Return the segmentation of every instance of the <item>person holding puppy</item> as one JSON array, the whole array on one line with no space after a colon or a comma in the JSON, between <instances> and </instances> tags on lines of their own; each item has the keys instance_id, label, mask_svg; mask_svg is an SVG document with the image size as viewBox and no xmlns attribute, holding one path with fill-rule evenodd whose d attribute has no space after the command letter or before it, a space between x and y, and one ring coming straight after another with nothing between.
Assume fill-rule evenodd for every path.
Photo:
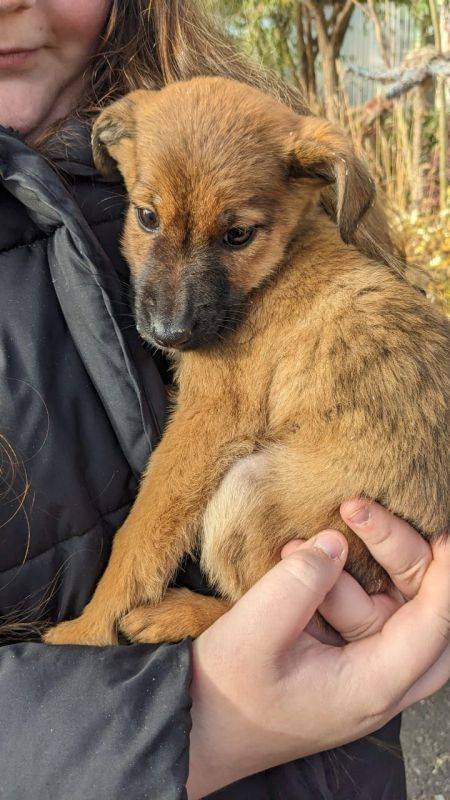
<instances>
[{"instance_id":1,"label":"person holding puppy","mask_svg":"<svg viewBox=\"0 0 450 800\"><path fill-rule=\"evenodd\" d=\"M189 0L80 1L75 7L66 0L0 0L0 355L1 539L0 612L4 620L0 653L0 707L4 733L0 742L1 789L7 798L140 798L259 798L348 798L401 800L405 795L403 768L398 749L399 711L440 688L448 676L449 544L430 547L410 527L375 504L349 499L341 514L393 579L398 595L370 598L345 571L346 541L338 532L326 531L306 543L293 541L284 549L280 563L234 607L195 641L157 647L51 648L32 640L33 623L76 617L87 602L107 562L112 536L130 510L147 457L160 438L165 416L164 364L142 349L127 303L128 273L118 249L125 202L123 185L100 177L93 166L89 138L94 113L136 87L158 88L168 82L198 74L228 75L270 89L301 113L308 111L294 92L268 80L238 56ZM317 608L337 633L330 639L310 624ZM186 564L178 582L199 589L201 580L193 564ZM374 246L390 258L388 237L381 227Z\"/></svg>"}]
</instances>

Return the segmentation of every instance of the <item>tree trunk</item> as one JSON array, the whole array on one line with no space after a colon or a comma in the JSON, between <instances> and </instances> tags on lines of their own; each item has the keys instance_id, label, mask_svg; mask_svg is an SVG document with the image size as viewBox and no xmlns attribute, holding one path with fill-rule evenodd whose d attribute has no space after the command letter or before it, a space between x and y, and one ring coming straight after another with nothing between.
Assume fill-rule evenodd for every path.
<instances>
[{"instance_id":1,"label":"tree trunk","mask_svg":"<svg viewBox=\"0 0 450 800\"><path fill-rule=\"evenodd\" d=\"M309 98L310 104L313 99L316 106L318 105L317 98L316 73L315 70L315 57L310 13L308 8L305 9L306 19L305 44L308 76Z\"/></svg>"},{"instance_id":2,"label":"tree trunk","mask_svg":"<svg viewBox=\"0 0 450 800\"><path fill-rule=\"evenodd\" d=\"M338 108L338 79L336 65L336 61L339 56L343 41L355 7L354 0L345 0L343 5L335 8L331 19L327 19L324 7L319 0L299 0L302 4L306 6L314 18L317 35L318 50L322 64L323 96L326 116L333 122L339 121Z\"/></svg>"},{"instance_id":3,"label":"tree trunk","mask_svg":"<svg viewBox=\"0 0 450 800\"><path fill-rule=\"evenodd\" d=\"M292 55L289 44L290 33L289 28L289 20L287 18L279 23L280 37L279 45L284 64L288 66L291 76L291 80L304 94L305 92L304 88L302 85L302 81L299 77L297 66Z\"/></svg>"},{"instance_id":4,"label":"tree trunk","mask_svg":"<svg viewBox=\"0 0 450 800\"><path fill-rule=\"evenodd\" d=\"M438 130L439 148L439 175L440 197L440 208L442 212L447 208L447 126L446 97L445 76L438 76L436 80L436 102L439 118ZM434 31L436 50L442 54L442 46L438 7L437 0L429 0L430 9Z\"/></svg>"},{"instance_id":5,"label":"tree trunk","mask_svg":"<svg viewBox=\"0 0 450 800\"><path fill-rule=\"evenodd\" d=\"M305 34L303 20L303 7L298 3L296 18L297 40L298 59L300 71L300 79L305 97L309 98L310 91L307 59L305 41Z\"/></svg>"},{"instance_id":6,"label":"tree trunk","mask_svg":"<svg viewBox=\"0 0 450 800\"><path fill-rule=\"evenodd\" d=\"M334 49L328 43L326 48L320 48L320 54L322 62L323 84L323 92L326 117L333 122L337 122L339 118L337 108L337 97L338 83Z\"/></svg>"},{"instance_id":7,"label":"tree trunk","mask_svg":"<svg viewBox=\"0 0 450 800\"><path fill-rule=\"evenodd\" d=\"M448 185L447 170L447 146L448 132L446 106L446 88L444 75L437 78L437 87L436 91L439 117L439 172L440 194L440 208L443 212L447 207L447 189Z\"/></svg>"}]
</instances>

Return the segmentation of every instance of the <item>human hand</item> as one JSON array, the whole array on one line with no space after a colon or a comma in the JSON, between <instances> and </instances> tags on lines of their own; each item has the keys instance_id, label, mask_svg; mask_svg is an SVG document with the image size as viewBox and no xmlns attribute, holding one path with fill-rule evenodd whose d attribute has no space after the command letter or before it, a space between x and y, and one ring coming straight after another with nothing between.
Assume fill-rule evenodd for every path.
<instances>
[{"instance_id":1,"label":"human hand","mask_svg":"<svg viewBox=\"0 0 450 800\"><path fill-rule=\"evenodd\" d=\"M344 520L364 541L374 557L390 573L398 596L382 595L369 597L350 575L342 571L347 554L346 538L330 530L306 542L292 542L284 548L282 561L245 595L237 605L195 641L193 653L191 764L188 788L190 800L195 800L242 777L285 762L346 743L377 730L399 712L440 688L450 676L449 618L450 614L450 543L442 541L430 547L412 528L375 504L351 500L340 509ZM317 609L342 637L338 646L331 646L305 630ZM363 508L370 512L367 520L359 521L355 513Z\"/></svg>"}]
</instances>

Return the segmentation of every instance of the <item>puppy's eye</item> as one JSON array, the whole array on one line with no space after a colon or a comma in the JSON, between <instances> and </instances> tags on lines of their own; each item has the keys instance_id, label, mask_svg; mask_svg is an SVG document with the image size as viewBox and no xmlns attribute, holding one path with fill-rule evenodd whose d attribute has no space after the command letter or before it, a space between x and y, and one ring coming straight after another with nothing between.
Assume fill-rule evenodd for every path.
<instances>
[{"instance_id":1,"label":"puppy's eye","mask_svg":"<svg viewBox=\"0 0 450 800\"><path fill-rule=\"evenodd\" d=\"M156 231L159 227L159 219L156 213L153 209L147 208L136 208L136 213L138 221L141 227L148 232L152 232Z\"/></svg>"},{"instance_id":2,"label":"puppy's eye","mask_svg":"<svg viewBox=\"0 0 450 800\"><path fill-rule=\"evenodd\" d=\"M224 237L223 241L226 246L233 248L240 248L246 246L254 237L256 229L254 226L237 226L228 230Z\"/></svg>"}]
</instances>

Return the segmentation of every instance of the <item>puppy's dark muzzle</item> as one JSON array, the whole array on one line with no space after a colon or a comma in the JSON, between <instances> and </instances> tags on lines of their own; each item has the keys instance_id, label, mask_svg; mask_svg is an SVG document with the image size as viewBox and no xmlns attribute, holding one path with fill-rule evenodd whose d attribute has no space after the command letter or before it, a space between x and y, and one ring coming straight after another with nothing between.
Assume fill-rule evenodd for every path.
<instances>
[{"instance_id":1,"label":"puppy's dark muzzle","mask_svg":"<svg viewBox=\"0 0 450 800\"><path fill-rule=\"evenodd\" d=\"M157 346L164 348L175 349L180 349L188 345L192 337L193 329L192 324L183 324L179 322L156 320L151 327L151 337Z\"/></svg>"},{"instance_id":2,"label":"puppy's dark muzzle","mask_svg":"<svg viewBox=\"0 0 450 800\"><path fill-rule=\"evenodd\" d=\"M181 350L190 349L201 329L195 317L195 309L186 310L181 314L170 314L159 309L155 303L137 302L136 312L137 328L142 337L159 348Z\"/></svg>"},{"instance_id":3,"label":"puppy's dark muzzle","mask_svg":"<svg viewBox=\"0 0 450 800\"><path fill-rule=\"evenodd\" d=\"M239 318L243 299L233 291L221 269L210 266L209 269L185 271L185 280L179 283L176 292L171 284L169 267L162 271L148 271L135 288L135 308L138 330L143 338L163 349L185 351L208 347L223 339L223 333L231 331Z\"/></svg>"},{"instance_id":4,"label":"puppy's dark muzzle","mask_svg":"<svg viewBox=\"0 0 450 800\"><path fill-rule=\"evenodd\" d=\"M206 309L202 307L199 313L181 317L170 317L160 315L156 309L137 314L137 324L138 330L142 337L148 341L163 349L185 351L209 346L215 341L221 325L222 317L220 310L216 308Z\"/></svg>"}]
</instances>

